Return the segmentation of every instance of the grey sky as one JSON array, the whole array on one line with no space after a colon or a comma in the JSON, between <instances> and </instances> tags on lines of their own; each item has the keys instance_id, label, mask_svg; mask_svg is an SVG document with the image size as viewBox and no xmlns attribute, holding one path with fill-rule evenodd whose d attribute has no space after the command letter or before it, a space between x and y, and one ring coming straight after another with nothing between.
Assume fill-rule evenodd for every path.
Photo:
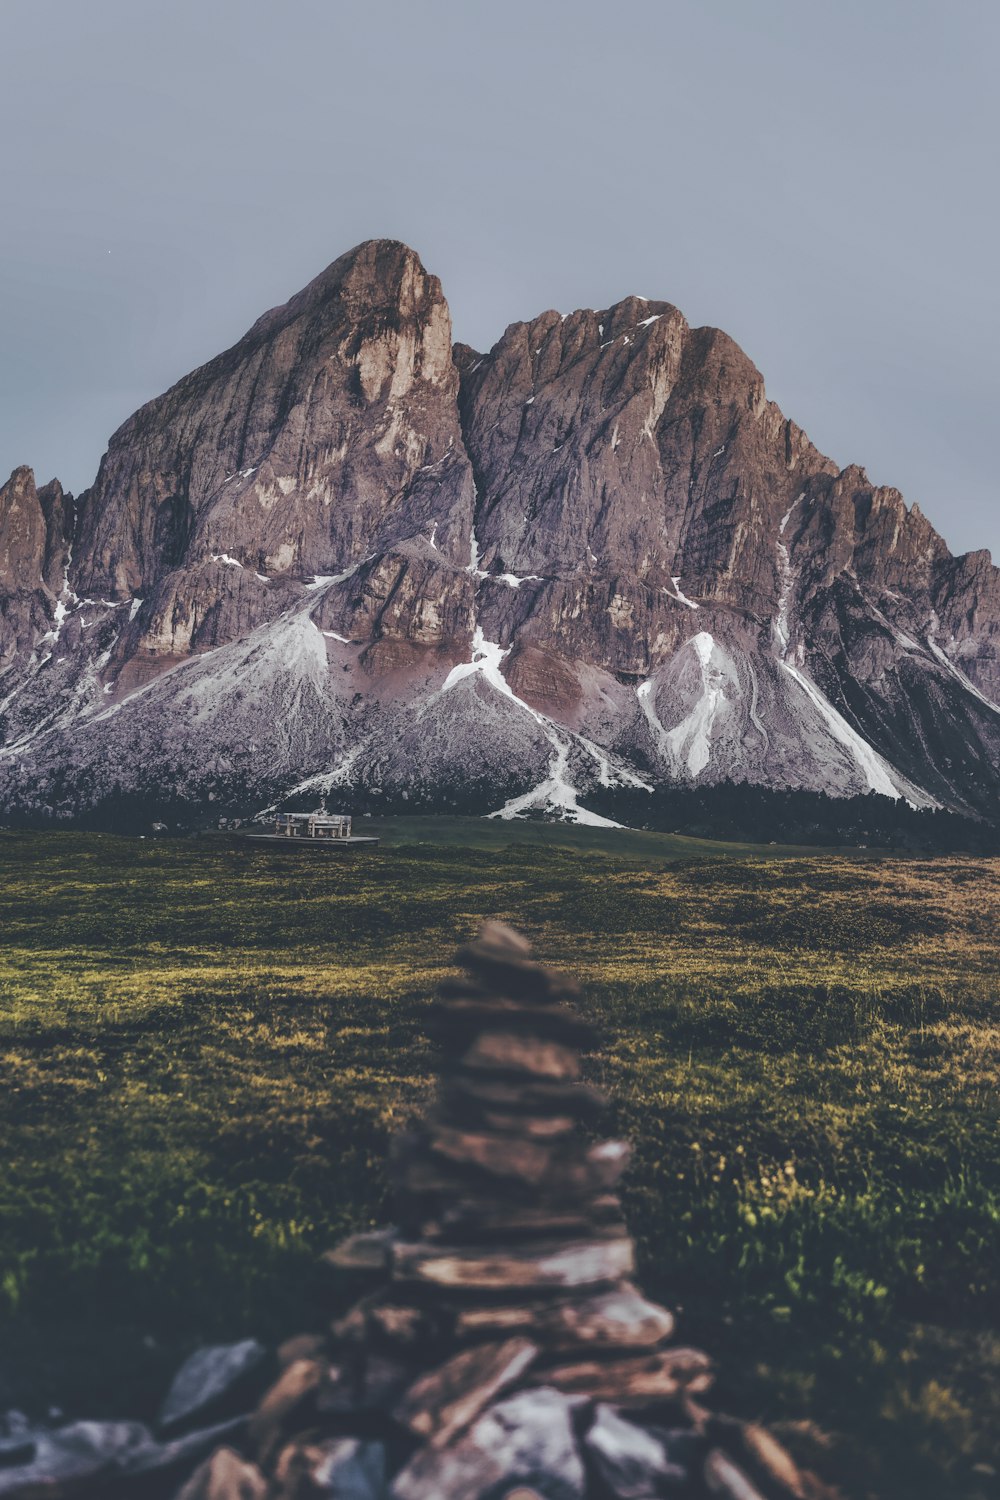
<instances>
[{"instance_id":1,"label":"grey sky","mask_svg":"<svg viewBox=\"0 0 1000 1500\"><path fill-rule=\"evenodd\" d=\"M0 188L5 216L0 265L0 469L24 462L80 491L91 481L108 436L135 407L238 338L265 308L283 300L359 240L383 234L408 241L444 282L458 339L487 348L509 322L553 307L602 306L632 291L675 302L693 323L715 323L736 337L765 374L769 394L840 464L856 461L925 510L955 550L1000 545L995 445L1000 309L997 273L1000 7L986 0L459 0L0 0Z\"/></svg>"}]
</instances>

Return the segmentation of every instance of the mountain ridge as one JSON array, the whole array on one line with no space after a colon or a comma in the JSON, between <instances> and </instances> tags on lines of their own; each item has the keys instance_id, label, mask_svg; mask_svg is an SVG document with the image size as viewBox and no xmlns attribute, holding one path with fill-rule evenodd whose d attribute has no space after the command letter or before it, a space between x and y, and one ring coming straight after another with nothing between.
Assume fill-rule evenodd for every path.
<instances>
[{"instance_id":1,"label":"mountain ridge","mask_svg":"<svg viewBox=\"0 0 1000 1500\"><path fill-rule=\"evenodd\" d=\"M156 798L247 807L304 790L341 789L346 797L478 802L481 811L600 818L593 805L609 788L731 780L850 796L867 791L989 816L1000 800L1000 577L985 550L954 557L926 517L854 465L840 471L767 397L761 372L722 330L691 327L673 305L630 296L609 309L545 314L510 326L487 354L454 343L442 285L401 242L369 241L340 257L285 305L266 312L238 342L134 413L112 436L94 484L75 501L21 468L0 491L0 808L70 818L143 789Z\"/></svg>"}]
</instances>

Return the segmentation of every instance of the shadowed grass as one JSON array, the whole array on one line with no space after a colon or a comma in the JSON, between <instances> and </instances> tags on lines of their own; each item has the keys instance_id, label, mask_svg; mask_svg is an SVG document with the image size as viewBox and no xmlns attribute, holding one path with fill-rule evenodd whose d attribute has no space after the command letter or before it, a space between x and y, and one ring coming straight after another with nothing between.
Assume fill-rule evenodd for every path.
<instances>
[{"instance_id":1,"label":"shadowed grass","mask_svg":"<svg viewBox=\"0 0 1000 1500\"><path fill-rule=\"evenodd\" d=\"M647 1287L683 1310L682 1333L722 1356L721 1399L787 1426L800 1447L832 1446L818 1459L861 1495L986 1496L992 1434L1000 1423L995 1271L1000 1244L996 968L1000 863L959 858L854 860L773 850L692 852L667 836L530 830L423 818L392 830L410 841L361 858L286 853L224 840L155 843L75 835L0 835L0 1134L7 1144L0 1168L0 1401L55 1401L89 1414L148 1410L177 1354L198 1338L286 1334L316 1321L316 1251L383 1212L385 1149L391 1130L427 1100L434 1060L422 1028L426 1002L456 944L486 912L518 923L544 958L578 972L606 1042L590 1069L613 1092L613 1125L637 1145L626 1196Z\"/></svg>"}]
</instances>

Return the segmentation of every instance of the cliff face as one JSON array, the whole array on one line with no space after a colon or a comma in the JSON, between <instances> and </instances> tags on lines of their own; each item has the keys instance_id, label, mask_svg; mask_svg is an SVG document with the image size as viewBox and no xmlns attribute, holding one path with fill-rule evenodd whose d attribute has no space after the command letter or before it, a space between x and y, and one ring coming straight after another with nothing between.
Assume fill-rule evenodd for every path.
<instances>
[{"instance_id":1,"label":"cliff face","mask_svg":"<svg viewBox=\"0 0 1000 1500\"><path fill-rule=\"evenodd\" d=\"M37 492L29 470L17 470L0 494L0 799L12 808L74 814L128 794L252 804L305 785L517 813L542 809L585 818L586 793L611 786L732 779L850 794L867 791L966 808L993 806L1000 790L1000 578L985 552L954 559L923 515L852 467L840 473L765 396L762 375L722 332L691 328L672 306L631 297L614 307L512 325L488 355L455 346L440 285L404 245L372 241L340 259L284 307L266 314L237 345L137 412L112 438L95 484L74 506L55 484Z\"/></svg>"},{"instance_id":2,"label":"cliff face","mask_svg":"<svg viewBox=\"0 0 1000 1500\"><path fill-rule=\"evenodd\" d=\"M289 581L332 575L372 554L382 554L423 525L442 556L457 559L472 526L472 485L456 411L457 377L451 355L450 317L437 279L428 275L412 252L397 244L375 241L340 259L288 304L265 315L236 346L136 413L112 438L94 487L82 497L74 586L116 600L143 599L127 650L175 657L237 638L287 606Z\"/></svg>"},{"instance_id":3,"label":"cliff face","mask_svg":"<svg viewBox=\"0 0 1000 1500\"><path fill-rule=\"evenodd\" d=\"M3 692L4 673L16 671L21 661L63 616L58 603L65 586L73 525L73 501L55 480L38 490L32 471L24 467L14 470L8 482L0 488L0 696Z\"/></svg>"}]
</instances>

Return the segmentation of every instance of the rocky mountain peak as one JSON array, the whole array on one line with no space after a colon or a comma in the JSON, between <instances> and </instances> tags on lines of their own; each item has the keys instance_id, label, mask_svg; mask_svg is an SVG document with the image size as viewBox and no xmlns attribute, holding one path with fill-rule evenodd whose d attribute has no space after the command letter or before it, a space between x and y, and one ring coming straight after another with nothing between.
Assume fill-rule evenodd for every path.
<instances>
[{"instance_id":1,"label":"rocky mountain peak","mask_svg":"<svg viewBox=\"0 0 1000 1500\"><path fill-rule=\"evenodd\" d=\"M38 489L32 468L22 466L14 470L0 492L0 591L33 591L41 589L57 596L64 586L64 576L73 529L74 500L55 478Z\"/></svg>"},{"instance_id":2,"label":"rocky mountain peak","mask_svg":"<svg viewBox=\"0 0 1000 1500\"><path fill-rule=\"evenodd\" d=\"M0 572L6 588L12 591L28 591L40 587L44 570L47 528L32 469L23 466L14 469L8 481L0 490Z\"/></svg>"},{"instance_id":3,"label":"rocky mountain peak","mask_svg":"<svg viewBox=\"0 0 1000 1500\"><path fill-rule=\"evenodd\" d=\"M0 796L12 806L90 807L140 785L182 803L211 797L246 807L297 789L439 806L473 805L511 817L538 811L601 820L585 800L651 792L658 784L736 780L989 810L1000 796L1000 575L984 552L956 559L921 512L853 466L840 471L767 397L760 370L722 330L691 327L675 306L630 295L605 310L551 311L509 326L486 354L454 343L442 286L405 244L373 239L346 253L230 348L135 413L112 437L95 483L78 504L19 469L0 493Z\"/></svg>"},{"instance_id":4,"label":"rocky mountain peak","mask_svg":"<svg viewBox=\"0 0 1000 1500\"><path fill-rule=\"evenodd\" d=\"M466 561L471 530L472 485L456 411L457 373L452 362L450 317L437 278L428 275L413 252L393 241L371 241L342 257L286 305L265 315L238 344L138 412L112 439L94 488L83 498L77 587L119 599L142 598L136 644L140 650L170 657L233 637L269 618L288 584L338 574L422 529L442 554Z\"/></svg>"}]
</instances>

